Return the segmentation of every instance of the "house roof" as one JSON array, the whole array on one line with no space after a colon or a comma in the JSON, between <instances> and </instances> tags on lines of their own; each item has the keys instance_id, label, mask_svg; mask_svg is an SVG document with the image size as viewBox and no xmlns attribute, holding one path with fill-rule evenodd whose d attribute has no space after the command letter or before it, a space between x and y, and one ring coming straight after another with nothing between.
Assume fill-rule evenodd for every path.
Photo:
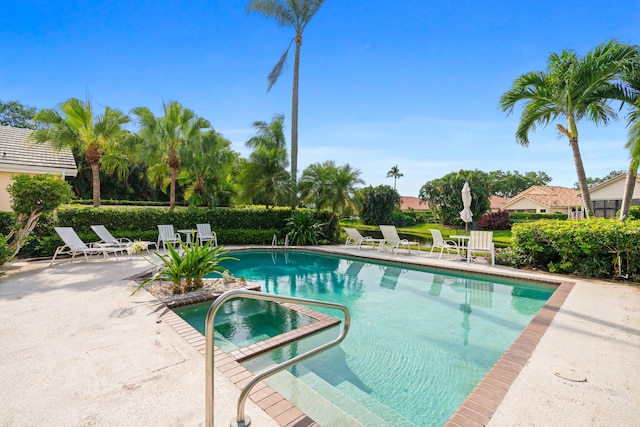
<instances>
[{"instance_id":1,"label":"house roof","mask_svg":"<svg viewBox=\"0 0 640 427\"><path fill-rule=\"evenodd\" d=\"M600 183L590 188L590 192L596 191L608 186L621 180L625 180L626 182L627 172L625 172L618 175ZM640 184L640 174L639 174L637 175L636 176L636 184Z\"/></svg>"},{"instance_id":2,"label":"house roof","mask_svg":"<svg viewBox=\"0 0 640 427\"><path fill-rule=\"evenodd\" d=\"M500 210L504 209L504 206L510 199L500 196L495 195L491 195L489 199L490 201L490 209L493 210Z\"/></svg>"},{"instance_id":3,"label":"house roof","mask_svg":"<svg viewBox=\"0 0 640 427\"><path fill-rule=\"evenodd\" d=\"M401 205L400 207L402 211L405 211L411 209L418 211L422 211L429 210L428 202L422 202L419 198L410 196L401 196Z\"/></svg>"},{"instance_id":4,"label":"house roof","mask_svg":"<svg viewBox=\"0 0 640 427\"><path fill-rule=\"evenodd\" d=\"M511 198L502 208L507 209L518 201L524 198L528 199L543 206L550 208L573 207L582 205L582 199L579 190L557 186L533 186Z\"/></svg>"},{"instance_id":5,"label":"house roof","mask_svg":"<svg viewBox=\"0 0 640 427\"><path fill-rule=\"evenodd\" d=\"M47 173L58 174L63 174L66 176L77 176L77 166L70 148L64 148L60 150L55 149L48 144L36 144L27 140L33 131L29 129L16 128L8 126L0 126L0 171L7 172L41 174Z\"/></svg>"}]
</instances>

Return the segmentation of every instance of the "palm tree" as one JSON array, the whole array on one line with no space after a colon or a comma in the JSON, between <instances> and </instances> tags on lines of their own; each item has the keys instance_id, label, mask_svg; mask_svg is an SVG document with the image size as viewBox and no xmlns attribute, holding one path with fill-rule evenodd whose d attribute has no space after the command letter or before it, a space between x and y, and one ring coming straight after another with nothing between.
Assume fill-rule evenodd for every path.
<instances>
[{"instance_id":1,"label":"palm tree","mask_svg":"<svg viewBox=\"0 0 640 427\"><path fill-rule=\"evenodd\" d=\"M110 173L116 173L119 179L125 180L129 171L128 167L129 163L128 157L122 147L128 133L121 127L125 124L130 122L130 118L119 110L106 107L103 114L94 116L91 101L84 102L75 98L70 98L59 106L59 111L52 109L43 109L34 117L34 121L38 122L44 126L34 131L30 138L37 143L49 143L55 148L70 147L85 158L91 169L92 174L93 206L100 207L100 170Z\"/></svg>"},{"instance_id":2,"label":"palm tree","mask_svg":"<svg viewBox=\"0 0 640 427\"><path fill-rule=\"evenodd\" d=\"M203 134L201 138L188 145L188 151L183 159L181 170L176 180L184 187L184 198L188 201L191 197L198 196L203 204L211 206L216 206L220 200L228 200L232 194L226 194L231 187L230 179L234 169L238 165L239 154L230 149L231 142L213 129Z\"/></svg>"},{"instance_id":3,"label":"palm tree","mask_svg":"<svg viewBox=\"0 0 640 427\"><path fill-rule=\"evenodd\" d=\"M638 169L640 162L640 100L637 100L628 117L628 123L630 127L628 136L628 140L625 146L628 150L630 155L630 162L626 178L625 186L625 190L620 211L620 219L622 220L628 216L636 182ZM640 47L636 46L636 60L631 62L623 74L623 79L636 94L640 92Z\"/></svg>"},{"instance_id":4,"label":"palm tree","mask_svg":"<svg viewBox=\"0 0 640 427\"><path fill-rule=\"evenodd\" d=\"M398 165L394 165L388 172L386 176L387 178L392 177L394 178L394 191L396 188L396 183L397 179L398 179L404 175L399 171Z\"/></svg>"},{"instance_id":5,"label":"palm tree","mask_svg":"<svg viewBox=\"0 0 640 427\"><path fill-rule=\"evenodd\" d=\"M257 130L256 135L251 138L244 144L254 150L250 155L248 160L243 166L240 178L243 199L252 202L259 200L265 204L266 208L273 206L290 194L291 188L291 178L286 169L288 165L286 145L286 140L284 136L284 115L276 115L270 123L262 121L256 121L251 125Z\"/></svg>"},{"instance_id":6,"label":"palm tree","mask_svg":"<svg viewBox=\"0 0 640 427\"><path fill-rule=\"evenodd\" d=\"M499 104L503 111L511 114L516 104L523 100L524 106L516 134L516 139L522 146L529 146L529 132L539 125L546 126L549 122L561 117L567 119L567 127L557 123L558 130L567 137L572 151L580 188L587 217L592 206L585 172L579 148L577 122L586 117L597 124L606 124L613 119L617 119L616 113L609 104L610 100L615 99L633 103L633 97L622 85L615 83L625 66L636 54L634 47L614 41L609 41L598 46L581 59L574 51L563 50L560 54L550 54L546 72L530 72L522 75L515 80L511 89L501 96Z\"/></svg>"},{"instance_id":7,"label":"palm tree","mask_svg":"<svg viewBox=\"0 0 640 427\"><path fill-rule=\"evenodd\" d=\"M188 145L199 139L203 130L211 127L208 120L196 116L192 110L185 108L177 101L172 101L168 104L163 103L164 117L157 118L147 107L137 107L132 110L137 117L141 127L137 137L142 140L141 155L152 165L146 170L150 180L155 184L170 185L170 208L175 208L177 178L181 165L181 157L188 149Z\"/></svg>"},{"instance_id":8,"label":"palm tree","mask_svg":"<svg viewBox=\"0 0 640 427\"><path fill-rule=\"evenodd\" d=\"M356 189L354 186L365 183L360 177L360 171L352 168L349 164L339 167L336 166L334 161L327 161L322 164L318 163L308 166L303 172L300 181L300 195L302 199L314 205L317 210L328 208L332 214L329 222L331 222L336 215L342 213L347 209L354 206Z\"/></svg>"},{"instance_id":9,"label":"palm tree","mask_svg":"<svg viewBox=\"0 0 640 427\"><path fill-rule=\"evenodd\" d=\"M293 78L291 128L291 175L293 191L292 196L292 208L296 203L296 196L295 191L297 179L298 135L298 91L300 51L302 40L302 35L309 22L322 5L325 0L251 0L247 6L247 13L253 12L274 20L282 27L290 27L295 29L296 34L280 59L268 76L269 85L267 91L276 83L282 72L291 44L295 41L296 46L294 63Z\"/></svg>"}]
</instances>

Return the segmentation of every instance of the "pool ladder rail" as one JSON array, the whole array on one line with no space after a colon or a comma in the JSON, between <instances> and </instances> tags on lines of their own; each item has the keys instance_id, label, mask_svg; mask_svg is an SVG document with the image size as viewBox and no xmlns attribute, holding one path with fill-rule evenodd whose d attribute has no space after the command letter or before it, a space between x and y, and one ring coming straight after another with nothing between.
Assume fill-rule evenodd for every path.
<instances>
[{"instance_id":1,"label":"pool ladder rail","mask_svg":"<svg viewBox=\"0 0 640 427\"><path fill-rule=\"evenodd\" d=\"M205 331L206 353L206 427L214 427L214 323L215 315L222 304L231 299L238 298L244 298L276 302L281 303L286 302L323 307L342 311L344 315L344 325L338 337L328 342L290 359L263 370L255 375L242 389L238 400L236 418L231 421L231 427L248 427L252 424L250 418L244 414L246 400L252 388L259 382L271 376L337 345L345 339L350 326L350 315L348 309L342 304L333 303L302 298L274 295L260 292L241 289L236 289L225 292L217 298L211 306L206 316ZM289 342L278 347L292 344Z\"/></svg>"}]
</instances>

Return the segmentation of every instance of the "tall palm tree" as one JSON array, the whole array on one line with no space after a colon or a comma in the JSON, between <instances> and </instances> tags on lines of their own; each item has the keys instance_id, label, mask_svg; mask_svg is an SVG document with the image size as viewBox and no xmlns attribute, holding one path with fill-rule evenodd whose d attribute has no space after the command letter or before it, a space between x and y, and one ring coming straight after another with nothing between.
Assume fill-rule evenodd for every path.
<instances>
[{"instance_id":1,"label":"tall palm tree","mask_svg":"<svg viewBox=\"0 0 640 427\"><path fill-rule=\"evenodd\" d=\"M548 59L547 72L530 72L522 75L515 80L511 89L501 96L499 104L503 111L511 114L516 104L523 101L523 110L516 133L516 139L522 146L529 146L529 132L539 125L545 126L559 117L566 119L567 127L557 123L556 128L568 138L572 152L587 218L592 207L586 176L579 147L577 122L586 117L597 124L606 124L613 119L617 119L616 111L608 104L613 99L634 103L633 97L616 81L627 63L636 53L634 47L611 40L598 46L584 57L580 57L573 51L564 50L559 54L551 54Z\"/></svg>"},{"instance_id":2,"label":"tall palm tree","mask_svg":"<svg viewBox=\"0 0 640 427\"><path fill-rule=\"evenodd\" d=\"M256 121L252 125L256 130L256 135L252 137L244 144L248 147L253 148L248 160L243 166L240 180L242 187L242 195L245 201L253 202L258 200L264 203L267 209L271 206L275 206L280 201L290 194L291 188L291 178L286 169L288 165L286 145L286 140L284 136L284 115L276 115L270 123L262 121Z\"/></svg>"},{"instance_id":3,"label":"tall palm tree","mask_svg":"<svg viewBox=\"0 0 640 427\"><path fill-rule=\"evenodd\" d=\"M138 107L131 110L138 118L140 129L138 136L143 142L141 147L142 157L146 158L150 166L147 170L148 176L154 184L169 184L170 208L174 209L176 198L176 183L181 164L181 156L187 148L188 144L192 143L200 138L203 130L211 127L209 121L196 115L192 110L185 108L177 101L172 101L168 104L163 103L164 116L157 118L147 107Z\"/></svg>"},{"instance_id":4,"label":"tall palm tree","mask_svg":"<svg viewBox=\"0 0 640 427\"><path fill-rule=\"evenodd\" d=\"M93 199L93 206L100 207L100 169L110 174L115 172L119 179L125 179L129 171L128 166L129 160L121 145L126 139L127 133L122 126L130 121L130 117L118 110L107 107L102 115L94 115L90 99L84 102L76 98L71 98L59 105L59 111L54 109L43 109L34 117L34 121L39 122L43 127L34 131L31 135L31 139L37 143L49 143L55 148L70 147L85 158L91 169L92 175Z\"/></svg>"},{"instance_id":5,"label":"tall palm tree","mask_svg":"<svg viewBox=\"0 0 640 427\"><path fill-rule=\"evenodd\" d=\"M398 165L394 165L388 172L386 176L387 178L392 177L394 178L394 191L396 188L396 183L397 179L398 179L404 175L399 171Z\"/></svg>"},{"instance_id":6,"label":"tall palm tree","mask_svg":"<svg viewBox=\"0 0 640 427\"><path fill-rule=\"evenodd\" d=\"M630 158L630 162L625 184L625 190L620 211L620 219L622 220L628 216L637 178L638 168L640 164L640 121L635 121L635 122L630 129L628 141L625 146L629 150Z\"/></svg>"},{"instance_id":7,"label":"tall palm tree","mask_svg":"<svg viewBox=\"0 0 640 427\"><path fill-rule=\"evenodd\" d=\"M298 92L300 51L303 32L312 18L322 5L325 0L251 0L247 6L247 13L255 13L276 21L279 26L294 28L296 33L281 58L268 76L269 85L267 91L276 83L282 72L290 48L294 40L296 45L294 63L293 76L291 130L291 174L293 191L292 196L292 208L296 203L296 194L298 146Z\"/></svg>"}]
</instances>

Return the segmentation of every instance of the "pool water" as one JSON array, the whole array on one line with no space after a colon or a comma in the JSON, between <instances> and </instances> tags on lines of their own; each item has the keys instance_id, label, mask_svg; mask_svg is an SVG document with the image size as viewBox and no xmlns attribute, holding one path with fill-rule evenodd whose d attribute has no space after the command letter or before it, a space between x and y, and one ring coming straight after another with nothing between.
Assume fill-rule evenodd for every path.
<instances>
[{"instance_id":1,"label":"pool water","mask_svg":"<svg viewBox=\"0 0 640 427\"><path fill-rule=\"evenodd\" d=\"M229 351L239 348L245 347L303 326L313 323L315 319L276 303L268 301L233 299L222 305L216 314L214 338L218 347L225 351ZM211 305L212 301L177 308L173 311L203 335L205 334L206 316Z\"/></svg>"},{"instance_id":2,"label":"pool water","mask_svg":"<svg viewBox=\"0 0 640 427\"><path fill-rule=\"evenodd\" d=\"M290 372L327 399L366 426L442 426L521 332L554 291L555 287L477 276L360 260L302 251L247 251L233 253L240 260L226 262L225 266L236 276L260 284L264 292L343 303L351 313L351 328L347 337L339 346L297 365ZM248 369L255 370L275 361L301 353L314 344L317 336L306 342L299 342L287 349L245 363ZM323 413L313 414L314 403L305 408L305 402L293 402L323 426L331 424L322 420ZM326 333L319 337L326 341L338 333L337 327L330 336ZM339 317L340 311L324 310L326 314ZM276 389L288 398L287 391ZM339 421L332 425L348 425Z\"/></svg>"}]
</instances>

